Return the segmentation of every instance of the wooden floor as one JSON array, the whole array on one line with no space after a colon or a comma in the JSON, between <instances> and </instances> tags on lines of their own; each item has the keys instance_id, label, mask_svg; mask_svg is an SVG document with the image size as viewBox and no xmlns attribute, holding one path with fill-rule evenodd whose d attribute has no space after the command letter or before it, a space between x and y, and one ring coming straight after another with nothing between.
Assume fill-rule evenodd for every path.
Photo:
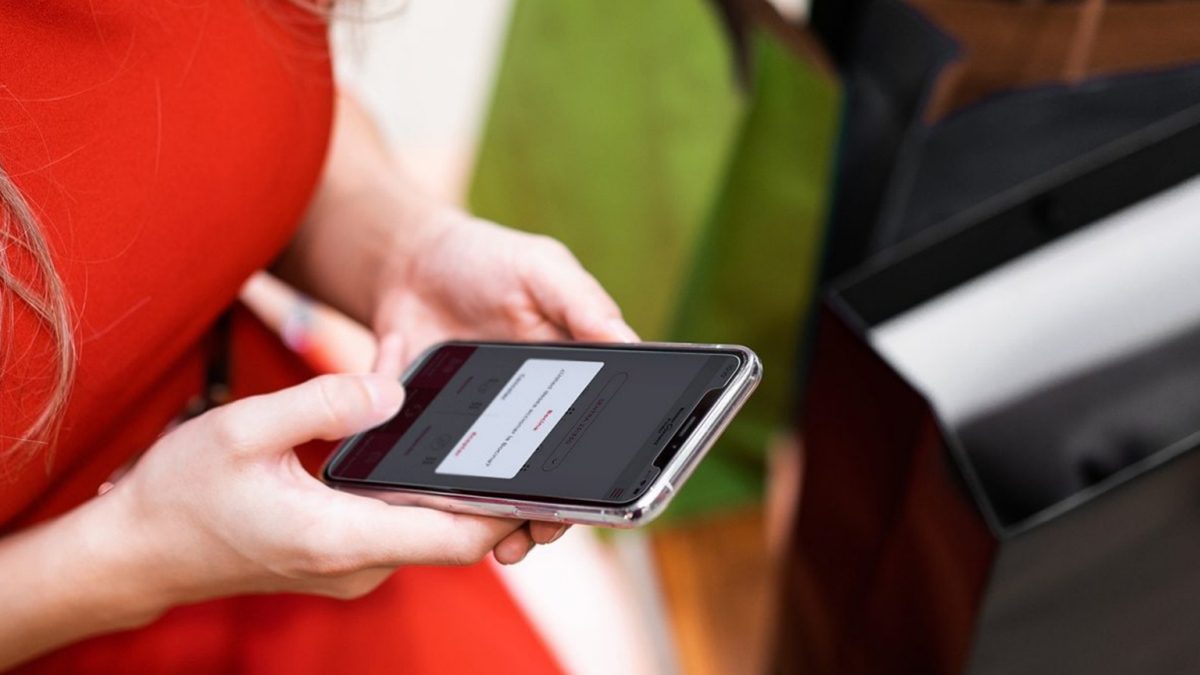
<instances>
[{"instance_id":1,"label":"wooden floor","mask_svg":"<svg viewBox=\"0 0 1200 675\"><path fill-rule=\"evenodd\" d=\"M661 588L675 640L680 669L684 675L752 675L765 672L773 633L777 580L777 568L768 552L766 518L761 510L753 509L654 531L651 540Z\"/></svg>"}]
</instances>

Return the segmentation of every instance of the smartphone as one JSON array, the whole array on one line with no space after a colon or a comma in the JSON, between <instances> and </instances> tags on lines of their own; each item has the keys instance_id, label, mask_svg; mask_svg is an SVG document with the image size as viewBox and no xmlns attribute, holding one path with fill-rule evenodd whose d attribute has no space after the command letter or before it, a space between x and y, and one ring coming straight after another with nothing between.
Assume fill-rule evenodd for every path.
<instances>
[{"instance_id":1,"label":"smartphone","mask_svg":"<svg viewBox=\"0 0 1200 675\"><path fill-rule=\"evenodd\" d=\"M368 495L395 504L426 506L450 511L616 527L635 527L659 515L758 384L761 374L760 360L750 349L739 346L662 343L625 344L448 342L429 348L403 376L408 397L397 415L380 426L345 440L332 454L322 473L325 482L338 489Z\"/></svg>"}]
</instances>

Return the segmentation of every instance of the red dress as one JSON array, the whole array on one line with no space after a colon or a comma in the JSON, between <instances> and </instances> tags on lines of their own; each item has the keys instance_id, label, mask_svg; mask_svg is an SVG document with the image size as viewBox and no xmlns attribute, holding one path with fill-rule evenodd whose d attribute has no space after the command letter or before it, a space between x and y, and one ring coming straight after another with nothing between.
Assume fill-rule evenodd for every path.
<instances>
[{"instance_id":1,"label":"red dress","mask_svg":"<svg viewBox=\"0 0 1200 675\"><path fill-rule=\"evenodd\" d=\"M56 515L88 500L113 470L147 447L203 383L206 335L251 272L270 263L290 238L317 181L331 124L333 90L324 22L283 0L41 0L34 2L0 2L0 162L37 213L76 316L77 373L55 454L0 470L0 536ZM487 565L461 569L405 568L369 597L351 603L300 596L235 598L175 609L146 629L94 638L26 665L29 672L405 672L558 672L553 660ZM37 414L51 381L52 343L23 303L13 300L0 325L0 440L13 437ZM266 331L243 315L235 322L233 360L236 389L244 393L279 388L308 375ZM29 261L10 249L9 263L18 275L30 272Z\"/></svg>"}]
</instances>

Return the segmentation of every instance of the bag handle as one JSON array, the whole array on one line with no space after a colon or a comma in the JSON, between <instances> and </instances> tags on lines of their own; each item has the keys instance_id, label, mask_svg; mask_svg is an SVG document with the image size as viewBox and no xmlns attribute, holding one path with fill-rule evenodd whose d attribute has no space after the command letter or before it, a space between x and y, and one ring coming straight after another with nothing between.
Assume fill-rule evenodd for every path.
<instances>
[{"instance_id":1,"label":"bag handle","mask_svg":"<svg viewBox=\"0 0 1200 675\"><path fill-rule=\"evenodd\" d=\"M750 62L751 58L749 36L753 28L762 28L795 54L801 60L813 68L820 76L832 81L837 77L833 62L817 37L809 28L806 22L798 22L785 17L770 0L712 0L731 42L734 61L739 81L744 87L750 80Z\"/></svg>"},{"instance_id":2,"label":"bag handle","mask_svg":"<svg viewBox=\"0 0 1200 675\"><path fill-rule=\"evenodd\" d=\"M1107 0L1084 0L1064 65L1064 77L1067 82L1072 84L1080 82L1087 76L1090 60L1095 47L1101 21L1107 7Z\"/></svg>"},{"instance_id":3,"label":"bag handle","mask_svg":"<svg viewBox=\"0 0 1200 675\"><path fill-rule=\"evenodd\" d=\"M1200 166L1200 104L1083 154L1062 167L1012 189L958 215L918 237L903 241L835 282L831 293L845 316L855 316L859 327L870 328L1052 241L1196 176Z\"/></svg>"}]
</instances>

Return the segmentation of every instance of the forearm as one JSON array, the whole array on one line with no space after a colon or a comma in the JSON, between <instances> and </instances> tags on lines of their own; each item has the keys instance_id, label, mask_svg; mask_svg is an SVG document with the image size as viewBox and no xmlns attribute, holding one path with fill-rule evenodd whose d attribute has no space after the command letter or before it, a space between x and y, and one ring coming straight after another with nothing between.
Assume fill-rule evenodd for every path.
<instances>
[{"instance_id":1,"label":"forearm","mask_svg":"<svg viewBox=\"0 0 1200 675\"><path fill-rule=\"evenodd\" d=\"M102 497L81 506L60 518L0 539L0 605L4 615L0 625L0 671L51 650L94 635L131 628L148 623L168 607L164 595L154 588L154 575L133 527L120 527L119 505Z\"/></svg>"},{"instance_id":2,"label":"forearm","mask_svg":"<svg viewBox=\"0 0 1200 675\"><path fill-rule=\"evenodd\" d=\"M386 266L404 263L405 251L417 250L435 231L442 215L451 211L419 189L392 158L371 119L356 102L345 96L339 96L331 145L321 181L301 228L273 271L293 285L325 301L363 323L370 326L376 301L377 281Z\"/></svg>"}]
</instances>

